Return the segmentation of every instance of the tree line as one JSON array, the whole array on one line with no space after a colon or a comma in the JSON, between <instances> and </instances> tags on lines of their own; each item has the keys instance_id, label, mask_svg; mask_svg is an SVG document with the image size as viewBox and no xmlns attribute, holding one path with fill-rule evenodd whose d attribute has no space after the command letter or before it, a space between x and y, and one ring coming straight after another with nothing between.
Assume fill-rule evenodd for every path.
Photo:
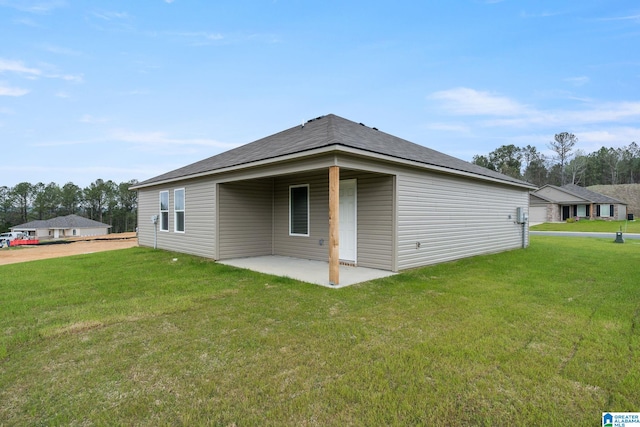
<instances>
[{"instance_id":1,"label":"tree line","mask_svg":"<svg viewBox=\"0 0 640 427\"><path fill-rule=\"evenodd\" d=\"M634 142L621 148L603 147L593 153L587 153L583 150L575 149L578 139L573 133L563 132L556 135L546 146L555 154L548 156L538 151L536 147L529 145L523 148L512 145L503 145L487 155L477 155L473 157L472 163L497 171L515 178L524 180L540 187L547 184L562 186L571 183L585 187L593 185L607 185L640 183L640 147Z\"/></svg>"},{"instance_id":2,"label":"tree line","mask_svg":"<svg viewBox=\"0 0 640 427\"><path fill-rule=\"evenodd\" d=\"M41 182L34 184L27 182L22 182L12 187L0 186L0 232L8 231L10 227L36 220L44 220L74 214L111 225L111 233L134 231L137 224L137 192L129 190L129 187L137 183L137 179L118 184L110 180L98 179L83 189L70 181L61 187L55 183L45 184Z\"/></svg>"}]
</instances>

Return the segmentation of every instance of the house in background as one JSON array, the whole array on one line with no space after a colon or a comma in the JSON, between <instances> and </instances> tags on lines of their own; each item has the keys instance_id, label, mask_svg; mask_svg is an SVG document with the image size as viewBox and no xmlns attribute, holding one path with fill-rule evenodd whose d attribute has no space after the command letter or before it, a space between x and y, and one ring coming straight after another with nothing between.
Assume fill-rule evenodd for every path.
<instances>
[{"instance_id":1,"label":"house in background","mask_svg":"<svg viewBox=\"0 0 640 427\"><path fill-rule=\"evenodd\" d=\"M107 235L111 226L103 223L72 214L72 215L58 217L47 220L37 220L11 227L11 231L22 232L33 238L36 238L40 240L73 237Z\"/></svg>"},{"instance_id":2,"label":"house in background","mask_svg":"<svg viewBox=\"0 0 640 427\"><path fill-rule=\"evenodd\" d=\"M139 183L130 188L138 190L139 244L193 254L218 260L269 255L277 255L328 262L328 283L338 285L337 271L339 263L385 270L396 271L482 254L528 246L528 229L525 224L532 185L410 142L361 124L330 114L256 141Z\"/></svg>"},{"instance_id":3,"label":"house in background","mask_svg":"<svg viewBox=\"0 0 640 427\"><path fill-rule=\"evenodd\" d=\"M530 194L530 222L562 222L569 218L621 220L626 219L626 203L616 199L573 184L568 184L561 187L550 185L546 185Z\"/></svg>"}]
</instances>

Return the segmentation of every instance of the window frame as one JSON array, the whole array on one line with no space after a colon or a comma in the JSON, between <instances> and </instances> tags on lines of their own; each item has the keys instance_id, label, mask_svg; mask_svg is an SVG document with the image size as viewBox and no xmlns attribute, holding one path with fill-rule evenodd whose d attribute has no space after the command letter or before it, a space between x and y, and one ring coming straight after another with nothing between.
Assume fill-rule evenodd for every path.
<instances>
[{"instance_id":1,"label":"window frame","mask_svg":"<svg viewBox=\"0 0 640 427\"><path fill-rule=\"evenodd\" d=\"M174 232L179 233L185 233L186 227L186 193L185 188L174 189ZM177 205L178 198L177 196L178 192L182 192L182 209L180 210ZM178 230L179 220L179 213L182 213L182 230Z\"/></svg>"},{"instance_id":2,"label":"window frame","mask_svg":"<svg viewBox=\"0 0 640 427\"><path fill-rule=\"evenodd\" d=\"M169 231L169 190L164 190L159 192L159 230L165 232ZM166 195L166 209L163 209L163 195ZM165 223L164 219L166 214L166 228L162 227Z\"/></svg>"},{"instance_id":3,"label":"window frame","mask_svg":"<svg viewBox=\"0 0 640 427\"><path fill-rule=\"evenodd\" d=\"M288 206L289 216L289 236L300 237L310 237L310 184L297 184L295 185L289 185L289 202ZM294 229L293 218L294 218L293 193L295 189L299 189L302 188L306 188L306 233L296 233Z\"/></svg>"},{"instance_id":4,"label":"window frame","mask_svg":"<svg viewBox=\"0 0 640 427\"><path fill-rule=\"evenodd\" d=\"M597 207L597 216L603 218L607 217L611 218L614 217L614 206L611 204L598 204Z\"/></svg>"}]
</instances>

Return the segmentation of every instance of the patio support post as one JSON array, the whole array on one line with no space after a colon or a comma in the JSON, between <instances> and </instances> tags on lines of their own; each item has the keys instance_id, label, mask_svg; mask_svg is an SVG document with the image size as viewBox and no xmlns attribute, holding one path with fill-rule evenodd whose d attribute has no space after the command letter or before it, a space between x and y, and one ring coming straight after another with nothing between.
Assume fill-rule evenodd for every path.
<instances>
[{"instance_id":1,"label":"patio support post","mask_svg":"<svg viewBox=\"0 0 640 427\"><path fill-rule=\"evenodd\" d=\"M593 220L595 215L594 209L595 207L594 203L591 203L590 210L590 220Z\"/></svg>"},{"instance_id":2,"label":"patio support post","mask_svg":"<svg viewBox=\"0 0 640 427\"><path fill-rule=\"evenodd\" d=\"M331 285L339 285L339 191L340 175L339 166L331 166L329 169L329 281Z\"/></svg>"}]
</instances>

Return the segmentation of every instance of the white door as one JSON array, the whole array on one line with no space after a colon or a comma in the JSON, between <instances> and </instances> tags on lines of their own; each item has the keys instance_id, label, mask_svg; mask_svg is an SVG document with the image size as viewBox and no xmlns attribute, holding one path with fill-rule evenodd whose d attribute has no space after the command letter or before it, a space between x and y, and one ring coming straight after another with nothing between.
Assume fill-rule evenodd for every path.
<instances>
[{"instance_id":1,"label":"white door","mask_svg":"<svg viewBox=\"0 0 640 427\"><path fill-rule=\"evenodd\" d=\"M339 258L342 260L356 262L357 236L357 183L356 179L340 180L339 213Z\"/></svg>"}]
</instances>

